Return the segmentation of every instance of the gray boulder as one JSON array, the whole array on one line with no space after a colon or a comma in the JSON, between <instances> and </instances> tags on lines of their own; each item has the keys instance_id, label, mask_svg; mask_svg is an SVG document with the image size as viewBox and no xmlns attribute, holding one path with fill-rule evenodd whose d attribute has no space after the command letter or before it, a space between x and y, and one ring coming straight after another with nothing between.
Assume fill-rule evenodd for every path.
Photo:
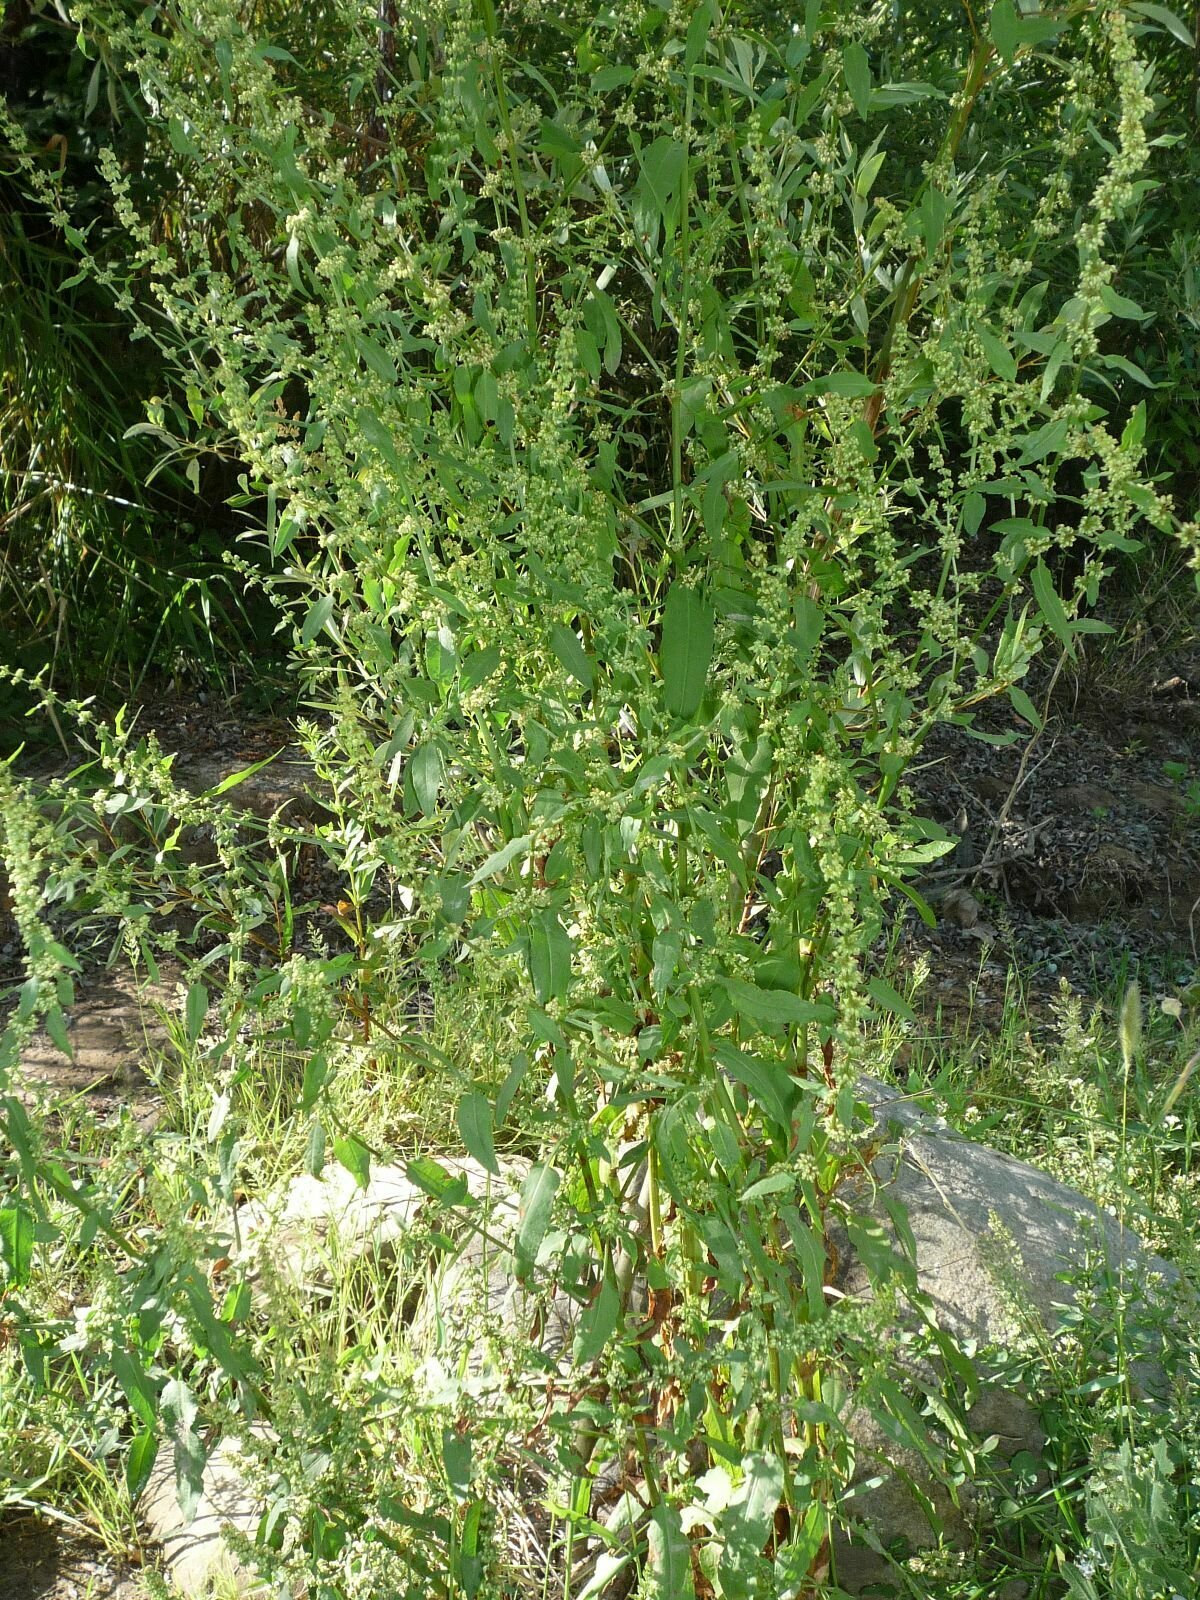
<instances>
[{"instance_id":1,"label":"gray boulder","mask_svg":"<svg viewBox=\"0 0 1200 1600\"><path fill-rule=\"evenodd\" d=\"M909 1236L923 1318L969 1349L1004 1348L1052 1334L1061 1308L1077 1293L1063 1276L1085 1284L1098 1263L1116 1278L1145 1287L1174 1282L1173 1269L1147 1252L1132 1231L1041 1170L965 1139L884 1084L865 1079L860 1088L873 1113L879 1154L854 1187L839 1192L852 1212L874 1219L897 1251ZM424 1293L402 1336L408 1341L431 1403L444 1385L472 1394L472 1406L498 1404L515 1379L539 1389L566 1376L582 1307L563 1291L536 1293L513 1275L510 1244L518 1220L523 1166L506 1169L500 1180L472 1160L441 1164L463 1179L474 1208L457 1251L432 1254ZM364 1189L338 1167L318 1179L302 1177L274 1201L249 1203L238 1211L235 1250L256 1276L271 1275L302 1292L317 1292L347 1259L393 1245L415 1226L428 1196L400 1167L377 1167ZM848 1396L841 1417L859 1462L857 1487L847 1503L862 1536L840 1536L833 1550L838 1583L851 1594L887 1577L888 1564L875 1552L899 1542L917 1550L938 1540L969 1549L986 1506L966 1489L951 1497L917 1450L897 1443L864 1396ZM218 1456L199 1522L189 1531L168 1529L160 1507L174 1496L158 1485L147 1500L180 1587L185 1560L189 1595L202 1593L201 1561L219 1553L213 1518L250 1530L258 1514L244 1492L238 1501L236 1457ZM992 1460L1005 1461L1044 1444L1035 1410L1022 1396L994 1386L978 1392L965 1420L974 1435L991 1439ZM871 1279L845 1236L840 1241L837 1292L851 1302L872 1299ZM529 1539L545 1534L536 1514L537 1486L514 1439L513 1477ZM902 1382L937 1382L927 1355L914 1360L898 1336L890 1369ZM636 1504L639 1485L602 1485ZM1137 1375L1146 1388L1161 1380L1150 1361ZM892 1209L899 1205L907 1221L898 1230Z\"/></svg>"}]
</instances>

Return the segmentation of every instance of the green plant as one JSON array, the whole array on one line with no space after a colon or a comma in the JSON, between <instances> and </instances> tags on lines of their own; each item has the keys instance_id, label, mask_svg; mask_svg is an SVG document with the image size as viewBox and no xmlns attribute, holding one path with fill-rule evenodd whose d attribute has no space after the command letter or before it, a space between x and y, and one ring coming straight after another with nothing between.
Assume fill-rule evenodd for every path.
<instances>
[{"instance_id":1,"label":"green plant","mask_svg":"<svg viewBox=\"0 0 1200 1600\"><path fill-rule=\"evenodd\" d=\"M1182 796L1185 816L1192 821L1200 816L1200 778L1190 777L1189 770L1186 764L1174 761L1167 761L1162 764L1163 772L1171 781L1180 785L1183 791Z\"/></svg>"},{"instance_id":2,"label":"green plant","mask_svg":"<svg viewBox=\"0 0 1200 1600\"><path fill-rule=\"evenodd\" d=\"M461 1143L497 1179L506 1144L526 1158L511 1254L516 1283L536 1300L565 1295L578 1319L566 1373L534 1351L509 1388L472 1389L464 1344L436 1392L382 1376L366 1405L409 1406L424 1472L404 1500L369 1474L373 1424L329 1407L327 1367L277 1395L173 1254L170 1271L193 1344L128 1380L130 1405L162 1410L191 1493L200 1454L191 1375L286 1415L344 1464L330 1493L284 1485L307 1509L293 1546L259 1559L328 1593L468 1593L518 1580L487 1531L497 1477L536 1467L572 1538L596 1531L592 1497L613 1470L632 1508L600 1571L663 1595L815 1594L830 1576L830 1536L854 1463L843 1420L848 1373L937 1469L940 1452L879 1349L889 1309L913 1290L912 1263L849 1201L847 1183L877 1152L856 1087L863 1028L905 1005L862 966L891 895L954 842L914 815L903 774L931 728L1004 694L1027 726L1040 720L1021 680L1045 643L1076 650L1106 574L1147 523L1191 548L1197 532L1141 474L1147 411L1109 417L1099 330L1127 314L1107 248L1147 160L1148 72L1122 6L1028 15L1009 4L891 41L883 13L809 5L794 26L754 7L620 5L604 15L447 3L390 28L396 53L381 64L376 20L338 5L343 88L382 82L363 140L303 101L304 64L233 4L124 24L78 8L134 70L191 195L195 228L167 245L115 155L103 161L132 250L121 269L161 311L146 324L181 376L150 425L181 456L220 435L243 455L307 699L326 716L302 730L333 802L313 837L342 878L341 949L251 974L242 920L223 930L230 982L213 1068L241 1081L240 1018L272 1015L301 1076L286 1137L318 1173L328 1152L365 1182L373 1142L337 1082L351 1061L437 1076ZM218 1092L198 1216L228 1207L246 1157L231 1085ZM833 1224L869 1264L879 1301L871 1312L836 1301ZM435 1201L469 1229L488 1225L459 1182L417 1147L405 1151ZM453 1027L460 993L505 999L505 1023L488 1052ZM34 978L55 968L27 864L16 879ZM1070 220L1078 252L1044 271L1042 253ZM200 1260L220 1247L198 1220L177 1233ZM197 1044L209 990L194 977L186 1029ZM932 1388L926 1397L966 1460L972 1447ZM35 986L13 1037L56 1000ZM931 1334L930 1353L969 1383L969 1368ZM381 1522L424 1531L425 1549L379 1532ZM413 1019L431 996L442 1047ZM1054 86L1025 100L1029 74Z\"/></svg>"}]
</instances>

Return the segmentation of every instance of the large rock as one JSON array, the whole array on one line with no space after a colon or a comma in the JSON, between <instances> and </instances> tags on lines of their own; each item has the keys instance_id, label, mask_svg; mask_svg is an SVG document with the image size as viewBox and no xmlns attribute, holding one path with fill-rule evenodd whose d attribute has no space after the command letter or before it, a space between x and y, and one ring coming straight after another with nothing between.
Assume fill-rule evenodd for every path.
<instances>
[{"instance_id":1,"label":"large rock","mask_svg":"<svg viewBox=\"0 0 1200 1600\"><path fill-rule=\"evenodd\" d=\"M875 1198L861 1186L856 1203L886 1219L879 1193L904 1207L913 1238L919 1288L931 1301L941 1326L958 1338L984 1345L1008 1343L1028 1328L1031 1312L1052 1327L1057 1308L1073 1297L1063 1275L1079 1277L1100 1258L1111 1273L1142 1285L1156 1278L1172 1283L1177 1275L1167 1263L1148 1254L1133 1230L1042 1170L960 1136L944 1122L876 1080L864 1080L863 1091L881 1132L890 1129L901 1136L896 1152L875 1161L872 1177L882 1187ZM849 1294L867 1293L866 1273L859 1263L850 1263L840 1286Z\"/></svg>"},{"instance_id":2,"label":"large rock","mask_svg":"<svg viewBox=\"0 0 1200 1600\"><path fill-rule=\"evenodd\" d=\"M203 1490L193 1518L185 1520L177 1495L171 1449L162 1449L137 1509L148 1538L160 1547L164 1569L177 1591L189 1600L206 1600L218 1583L228 1592L249 1596L265 1592L230 1552L225 1537L229 1529L253 1539L261 1511L248 1487L236 1440L226 1440L216 1449L205 1468Z\"/></svg>"},{"instance_id":3,"label":"large rock","mask_svg":"<svg viewBox=\"0 0 1200 1600\"><path fill-rule=\"evenodd\" d=\"M1131 1229L1037 1167L960 1137L944 1122L882 1083L866 1079L861 1087L880 1135L890 1136L891 1148L873 1163L871 1178L849 1194L851 1204L880 1221L900 1249L888 1206L901 1205L911 1237L917 1285L937 1326L969 1349L1008 1348L1053 1335L1063 1309L1077 1299L1081 1285L1105 1275L1154 1296L1156 1285L1170 1285L1178 1277L1171 1265L1149 1254ZM851 1505L881 1545L921 1549L939 1541L969 1549L976 1537L972 1524L980 1509L969 1484L954 1498L933 1479L917 1451L897 1444L865 1407L853 1405L845 1420L858 1452L860 1480L882 1476L883 1482L856 1497ZM992 1460L1003 1465L1025 1450L1037 1457L1045 1441L1035 1408L1019 1393L989 1384L983 1388L965 1419L976 1439L993 1438ZM844 1536L835 1543L840 1585L851 1594L887 1579L888 1565L868 1548ZM872 1289L864 1264L847 1253L838 1287L852 1297L870 1299ZM1135 1363L1133 1377L1144 1388L1157 1388L1164 1380L1152 1360ZM1134 1334L1137 1312L1133 1308L1127 1332ZM930 1373L910 1370L909 1376L928 1379ZM897 1354L898 1371L904 1372L905 1358Z\"/></svg>"},{"instance_id":4,"label":"large rock","mask_svg":"<svg viewBox=\"0 0 1200 1600\"><path fill-rule=\"evenodd\" d=\"M247 1202L237 1209L231 1258L247 1269L252 1282L267 1274L295 1289L329 1282L339 1262L392 1246L408 1231L426 1197L400 1167L383 1165L372 1168L365 1188L341 1165L331 1165L319 1178L306 1174L296 1177L282 1197Z\"/></svg>"},{"instance_id":5,"label":"large rock","mask_svg":"<svg viewBox=\"0 0 1200 1600\"><path fill-rule=\"evenodd\" d=\"M968 1347L1005 1347L1029 1338L1031 1324L1053 1331L1061 1308L1077 1292L1064 1277L1084 1284L1097 1266L1143 1288L1174 1279L1171 1267L1147 1253L1134 1233L1041 1170L967 1140L883 1084L868 1080L860 1087L875 1116L877 1142L883 1145L869 1177L846 1195L854 1211L875 1217L900 1248L890 1206L903 1206L914 1251L916 1281L927 1319ZM538 1297L514 1278L509 1245L519 1214L520 1168L497 1179L475 1162L442 1163L462 1178L475 1212L456 1251L440 1247L430 1258L427 1288L405 1335L420 1364L416 1379L430 1403L437 1403L440 1383L455 1393L471 1391L474 1406L499 1401L518 1375L540 1388L565 1377L581 1307L563 1292ZM319 1179L302 1178L274 1202L254 1202L238 1211L239 1253L255 1274L270 1273L303 1291L326 1282L347 1258L391 1247L415 1226L428 1197L403 1168L378 1167L364 1189L338 1167ZM897 1444L866 1403L850 1395L842 1420L855 1445L862 1491L849 1501L865 1537L840 1536L834 1549L839 1584L852 1594L887 1577L888 1567L869 1546L926 1546L938 1539L970 1549L975 1536L970 1486L952 1498L916 1451ZM1043 1440L1036 1411L1023 1396L992 1386L979 1393L966 1420L977 1437L992 1437L993 1461L1040 1450ZM871 1299L871 1279L843 1238L838 1290L851 1301ZM514 1439L513 1476L529 1532L540 1537L536 1484L526 1474L519 1440ZM214 1469L231 1520L242 1529L253 1525L256 1509L230 1489L237 1470L220 1461ZM913 1362L897 1338L893 1373L917 1384L937 1381L932 1365ZM202 1523L200 1547L211 1550L210 1523ZM1138 1375L1147 1386L1156 1382L1152 1363Z\"/></svg>"}]
</instances>

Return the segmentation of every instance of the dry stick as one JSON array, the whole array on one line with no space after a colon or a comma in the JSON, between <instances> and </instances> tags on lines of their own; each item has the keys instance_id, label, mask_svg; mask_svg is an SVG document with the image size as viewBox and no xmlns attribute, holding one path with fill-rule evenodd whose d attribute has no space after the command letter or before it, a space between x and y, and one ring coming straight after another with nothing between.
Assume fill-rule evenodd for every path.
<instances>
[{"instance_id":1,"label":"dry stick","mask_svg":"<svg viewBox=\"0 0 1200 1600\"><path fill-rule=\"evenodd\" d=\"M979 869L992 864L991 857L999 841L1001 832L1008 818L1015 799L1027 780L1033 774L1027 772L1029 760L1045 729L1051 698L1067 657L1067 652L1063 650L1052 674L1043 703L1041 723L1025 746L1014 782L1001 807L979 865ZM1039 767L1050 757L1048 752Z\"/></svg>"}]
</instances>

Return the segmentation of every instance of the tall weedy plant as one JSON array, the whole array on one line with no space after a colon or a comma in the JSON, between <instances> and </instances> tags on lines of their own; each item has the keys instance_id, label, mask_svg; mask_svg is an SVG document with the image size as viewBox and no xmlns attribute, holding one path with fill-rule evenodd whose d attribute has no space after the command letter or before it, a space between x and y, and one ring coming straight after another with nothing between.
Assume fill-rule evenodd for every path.
<instances>
[{"instance_id":1,"label":"tall weedy plant","mask_svg":"<svg viewBox=\"0 0 1200 1600\"><path fill-rule=\"evenodd\" d=\"M222 250L157 235L114 160L107 172L163 318L153 329L180 367L180 431L215 429L241 448L309 698L333 717L307 734L338 801L321 841L349 885L342 913L357 950L346 1024L384 1060L411 1035L412 994L422 986L448 1014L472 987L509 995L508 1042L490 1070L457 1071L457 1122L468 1151L494 1173L505 1144L528 1158L513 1248L516 1279L578 1304L570 1379L553 1380L537 1438L571 1480L576 1517L606 1462L640 1484L633 1532L600 1575L637 1561L653 1594L807 1594L828 1574L830 1530L852 1462L840 1430L843 1364L865 1321L837 1300L836 1221L885 1288L911 1286L911 1264L845 1198L868 1139L856 1084L864 1024L902 1002L863 966L889 896L949 842L909 807L903 776L931 728L1007 695L1016 736L1039 721L1022 681L1039 651L1074 651L1108 566L1148 524L1180 533L1171 506L1140 474L1145 410L1116 405L1104 376L1106 326L1132 314L1106 250L1111 223L1138 203L1151 101L1137 7L1103 4L895 21L888 8L806 4L795 22L752 5L618 3L607 10L444 0L396 22L338 0L320 15L340 77L313 103L311 70L256 11L217 0L126 25L83 3L76 14L130 62L190 194L220 196ZM446 1543L444 1591L475 1593L484 1567L478 1486ZM299 1107L320 1167L331 1050L310 1062ZM1077 248L1065 291L1039 265L1046 242L1071 233ZM878 1371L875 1403L914 1416L894 1376ZM338 1153L364 1177L369 1153L342 1130ZM1012 104L1015 139L992 138Z\"/></svg>"}]
</instances>

